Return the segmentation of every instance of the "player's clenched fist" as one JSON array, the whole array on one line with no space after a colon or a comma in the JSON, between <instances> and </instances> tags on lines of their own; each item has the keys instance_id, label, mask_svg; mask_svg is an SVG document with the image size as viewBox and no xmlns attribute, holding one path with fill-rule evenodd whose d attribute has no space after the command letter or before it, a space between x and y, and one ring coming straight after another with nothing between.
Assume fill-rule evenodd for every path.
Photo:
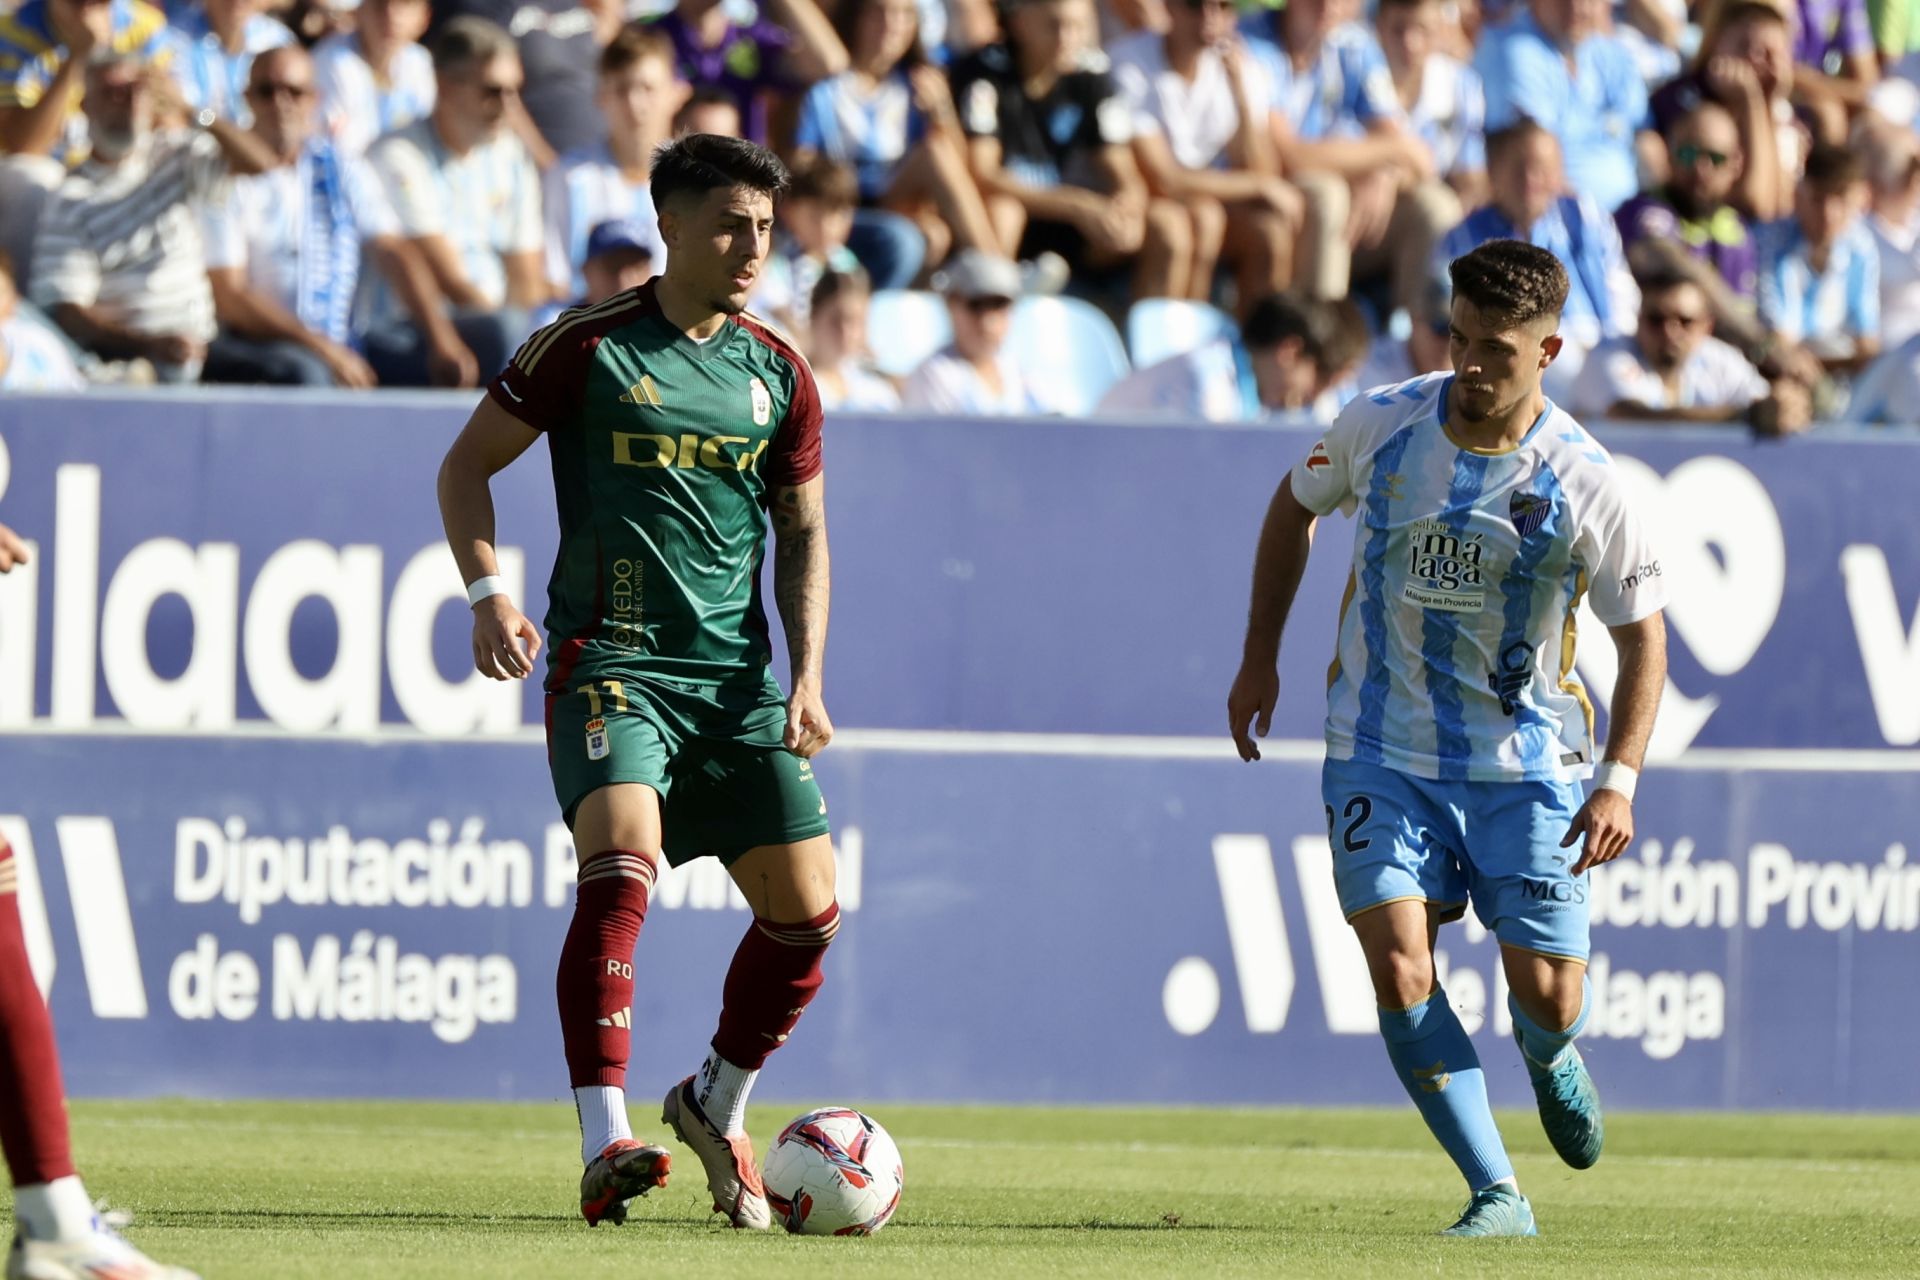
<instances>
[{"instance_id":1,"label":"player's clenched fist","mask_svg":"<svg viewBox=\"0 0 1920 1280\"><path fill-rule=\"evenodd\" d=\"M1228 697L1229 729L1241 759L1248 762L1260 759L1260 752L1249 729L1263 738L1269 733L1279 690L1278 673L1272 666L1264 664L1242 664Z\"/></svg>"},{"instance_id":2,"label":"player's clenched fist","mask_svg":"<svg viewBox=\"0 0 1920 1280\"><path fill-rule=\"evenodd\" d=\"M818 689L806 684L797 685L788 702L788 718L784 741L787 748L803 758L810 758L824 748L832 738L833 730Z\"/></svg>"},{"instance_id":3,"label":"player's clenched fist","mask_svg":"<svg viewBox=\"0 0 1920 1280\"><path fill-rule=\"evenodd\" d=\"M534 624L517 609L506 594L495 594L485 598L473 607L475 619L472 644L476 668L483 675L496 680L521 679L531 674L542 641Z\"/></svg>"},{"instance_id":4,"label":"player's clenched fist","mask_svg":"<svg viewBox=\"0 0 1920 1280\"><path fill-rule=\"evenodd\" d=\"M1590 868L1617 859L1630 845L1634 832L1631 801L1619 791L1604 787L1592 793L1575 816L1561 847L1572 847L1584 832L1586 839L1582 854L1571 873L1579 876Z\"/></svg>"}]
</instances>

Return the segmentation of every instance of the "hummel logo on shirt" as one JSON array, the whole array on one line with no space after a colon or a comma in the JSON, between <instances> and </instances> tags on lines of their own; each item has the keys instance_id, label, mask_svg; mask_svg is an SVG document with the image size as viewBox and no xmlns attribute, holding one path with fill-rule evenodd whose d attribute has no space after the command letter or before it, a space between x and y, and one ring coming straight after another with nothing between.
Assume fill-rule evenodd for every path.
<instances>
[{"instance_id":1,"label":"hummel logo on shirt","mask_svg":"<svg viewBox=\"0 0 1920 1280\"><path fill-rule=\"evenodd\" d=\"M663 401L655 384L650 375L643 375L641 379L618 398L620 403L632 404L649 407L663 407Z\"/></svg>"},{"instance_id":2,"label":"hummel logo on shirt","mask_svg":"<svg viewBox=\"0 0 1920 1280\"><path fill-rule=\"evenodd\" d=\"M598 1025L616 1028L630 1028L630 1005L607 1016L596 1020Z\"/></svg>"}]
</instances>

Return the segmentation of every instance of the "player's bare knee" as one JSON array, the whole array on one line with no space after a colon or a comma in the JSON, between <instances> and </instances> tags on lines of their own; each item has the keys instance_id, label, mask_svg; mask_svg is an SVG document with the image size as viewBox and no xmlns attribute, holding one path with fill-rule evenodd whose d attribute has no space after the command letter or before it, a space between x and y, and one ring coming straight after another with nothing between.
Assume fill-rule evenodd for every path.
<instances>
[{"instance_id":1,"label":"player's bare knee","mask_svg":"<svg viewBox=\"0 0 1920 1280\"><path fill-rule=\"evenodd\" d=\"M728 871L753 911L761 919L784 923L814 920L836 902L836 868L830 840L825 835L793 844L752 848L732 864Z\"/></svg>"},{"instance_id":2,"label":"player's bare knee","mask_svg":"<svg viewBox=\"0 0 1920 1280\"><path fill-rule=\"evenodd\" d=\"M1585 965L1575 960L1547 956L1513 947L1502 947L1502 957L1513 998L1528 1018L1543 1028L1557 1031L1573 1025L1578 1019L1585 997Z\"/></svg>"}]
</instances>

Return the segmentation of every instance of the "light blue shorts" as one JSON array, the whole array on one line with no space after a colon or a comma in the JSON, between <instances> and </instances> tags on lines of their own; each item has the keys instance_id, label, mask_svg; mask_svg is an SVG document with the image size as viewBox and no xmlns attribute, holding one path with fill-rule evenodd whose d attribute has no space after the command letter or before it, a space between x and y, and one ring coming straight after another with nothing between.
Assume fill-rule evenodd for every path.
<instances>
[{"instance_id":1,"label":"light blue shorts","mask_svg":"<svg viewBox=\"0 0 1920 1280\"><path fill-rule=\"evenodd\" d=\"M1584 798L1579 783L1546 781L1442 782L1423 779L1378 765L1329 760L1323 768L1323 787L1338 895L1346 918L1395 900L1423 900L1440 906L1443 920L1459 919L1470 900L1477 917L1502 944L1554 956L1585 960L1589 953L1588 878L1570 874L1584 841L1562 849L1561 843Z\"/></svg>"}]
</instances>

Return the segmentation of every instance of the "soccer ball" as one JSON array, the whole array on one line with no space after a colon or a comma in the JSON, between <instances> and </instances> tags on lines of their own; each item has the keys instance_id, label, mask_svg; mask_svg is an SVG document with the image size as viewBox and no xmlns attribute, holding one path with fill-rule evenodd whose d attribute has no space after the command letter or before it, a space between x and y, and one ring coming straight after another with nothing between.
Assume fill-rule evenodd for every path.
<instances>
[{"instance_id":1,"label":"soccer ball","mask_svg":"<svg viewBox=\"0 0 1920 1280\"><path fill-rule=\"evenodd\" d=\"M876 1121L854 1109L828 1106L794 1118L777 1137L765 1161L763 1180L769 1204L790 1233L814 1235L869 1235L883 1228L897 1209L904 1181L903 1161L893 1140Z\"/></svg>"}]
</instances>

